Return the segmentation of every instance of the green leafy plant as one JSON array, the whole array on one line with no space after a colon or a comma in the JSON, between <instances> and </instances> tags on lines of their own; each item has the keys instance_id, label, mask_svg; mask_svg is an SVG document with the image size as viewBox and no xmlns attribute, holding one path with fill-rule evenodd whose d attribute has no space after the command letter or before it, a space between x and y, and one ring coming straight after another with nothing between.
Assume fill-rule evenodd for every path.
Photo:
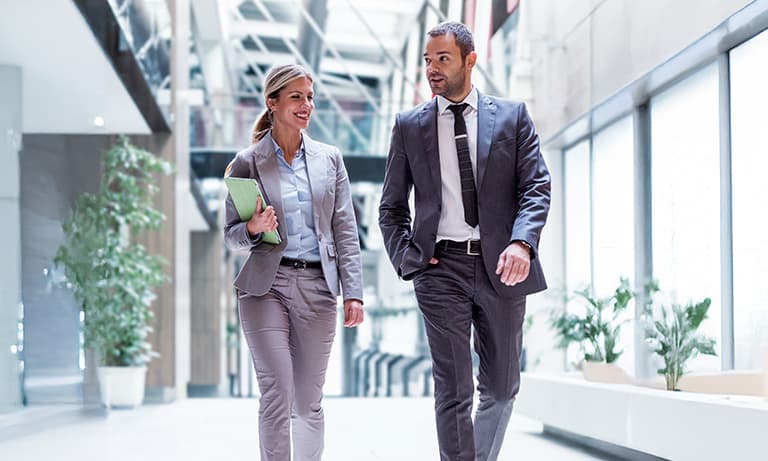
<instances>
[{"instance_id":1,"label":"green leafy plant","mask_svg":"<svg viewBox=\"0 0 768 461\"><path fill-rule=\"evenodd\" d=\"M574 292L575 298L581 300L584 305L584 312L580 314L569 312L564 308L553 309L550 319L550 325L554 330L558 340L557 347L565 349L571 344L578 344L585 360L590 361L613 363L621 356L624 350L616 350L622 324L626 322L620 319L634 295L630 289L628 279L621 278L620 283L612 295L606 298L596 298L586 289Z\"/></svg>"},{"instance_id":2,"label":"green leafy plant","mask_svg":"<svg viewBox=\"0 0 768 461\"><path fill-rule=\"evenodd\" d=\"M679 381L685 372L686 362L700 354L716 356L715 345L715 340L698 333L698 329L707 316L711 303L710 297L696 303L689 301L685 306L673 303L668 307L661 304L658 309L658 315L654 315L652 298L659 290L657 282L652 282L646 287L647 301L643 314L646 321L646 341L656 354L664 360L664 367L657 371L665 376L667 390L678 390Z\"/></svg>"},{"instance_id":3,"label":"green leafy plant","mask_svg":"<svg viewBox=\"0 0 768 461\"><path fill-rule=\"evenodd\" d=\"M62 224L65 239L55 255L54 264L63 267L67 283L84 313L84 335L85 347L96 351L103 366L142 366L156 355L147 339L153 314L150 309L157 287L168 279L163 272L164 260L158 256L149 255L144 246L136 242L137 235L144 230L158 228L165 216L153 207L152 199L157 190L155 183L155 173L171 174L171 165L151 153L130 144L126 137L120 137L117 143L109 149L102 161L100 188L96 193L84 193L78 197L70 217Z\"/></svg>"}]
</instances>

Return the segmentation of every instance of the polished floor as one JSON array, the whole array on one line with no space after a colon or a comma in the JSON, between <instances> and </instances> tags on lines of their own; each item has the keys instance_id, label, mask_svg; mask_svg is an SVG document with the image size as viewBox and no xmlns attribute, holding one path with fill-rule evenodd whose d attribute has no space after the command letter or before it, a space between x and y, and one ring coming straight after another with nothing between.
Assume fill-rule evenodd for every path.
<instances>
[{"instance_id":1,"label":"polished floor","mask_svg":"<svg viewBox=\"0 0 768 461\"><path fill-rule=\"evenodd\" d=\"M257 399L188 399L165 405L146 405L134 410L112 410L105 416L86 416L65 407L31 408L0 416L0 456L0 460L23 460L27 461L68 460L86 461L171 460L258 460ZM327 432L324 461L429 461L438 460L431 399L352 399L330 398L325 401ZM510 423L500 460L586 461L591 460L616 460L542 435L541 425L516 414Z\"/></svg>"}]
</instances>

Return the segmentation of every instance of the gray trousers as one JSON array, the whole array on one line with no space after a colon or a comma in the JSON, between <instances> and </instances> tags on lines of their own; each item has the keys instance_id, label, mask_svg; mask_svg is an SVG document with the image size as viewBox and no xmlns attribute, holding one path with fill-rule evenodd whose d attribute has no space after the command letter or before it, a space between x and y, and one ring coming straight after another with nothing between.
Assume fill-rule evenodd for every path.
<instances>
[{"instance_id":1,"label":"gray trousers","mask_svg":"<svg viewBox=\"0 0 768 461\"><path fill-rule=\"evenodd\" d=\"M261 297L240 293L240 317L242 328L251 352L260 390L259 429L261 461L291 461L291 435L293 440L293 459L299 461L321 461L324 444L324 417L321 405L323 385L336 326L337 300L329 291L321 269L297 269L280 265L273 285L269 292Z\"/></svg>"},{"instance_id":2,"label":"gray trousers","mask_svg":"<svg viewBox=\"0 0 768 461\"><path fill-rule=\"evenodd\" d=\"M499 297L492 286L480 257L443 251L435 255L440 263L429 267L414 279L416 297L423 315L433 363L436 421L441 461L496 461L520 384L520 356L522 344L522 326L525 313L525 297L511 299ZM478 388L480 395L474 423L471 416L474 392L473 369L470 345L471 326L474 326L474 348L479 358Z\"/></svg>"}]
</instances>

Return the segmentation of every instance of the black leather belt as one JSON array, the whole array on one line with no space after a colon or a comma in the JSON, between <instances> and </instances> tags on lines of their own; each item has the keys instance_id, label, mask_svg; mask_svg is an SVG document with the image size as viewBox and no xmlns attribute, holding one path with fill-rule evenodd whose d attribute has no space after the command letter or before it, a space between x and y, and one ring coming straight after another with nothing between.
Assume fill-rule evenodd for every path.
<instances>
[{"instance_id":1,"label":"black leather belt","mask_svg":"<svg viewBox=\"0 0 768 461\"><path fill-rule=\"evenodd\" d=\"M481 249L480 240L455 241L449 240L442 240L437 243L436 248L445 252L460 253L475 256L481 255Z\"/></svg>"},{"instance_id":2,"label":"black leather belt","mask_svg":"<svg viewBox=\"0 0 768 461\"><path fill-rule=\"evenodd\" d=\"M316 269L321 269L322 265L320 261L309 261L302 259L298 259L283 257L280 261L280 265L291 267L298 269L305 269L309 268Z\"/></svg>"}]
</instances>

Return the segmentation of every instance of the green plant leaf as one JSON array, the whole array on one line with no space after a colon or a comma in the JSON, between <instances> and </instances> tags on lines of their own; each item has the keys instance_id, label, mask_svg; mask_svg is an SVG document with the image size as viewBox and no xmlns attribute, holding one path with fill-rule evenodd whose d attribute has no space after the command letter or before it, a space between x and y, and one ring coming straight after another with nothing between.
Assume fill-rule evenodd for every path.
<instances>
[{"instance_id":1,"label":"green plant leaf","mask_svg":"<svg viewBox=\"0 0 768 461\"><path fill-rule=\"evenodd\" d=\"M65 239L57 251L53 262L62 267L76 299L84 311L84 327L85 345L98 351L103 364L119 366L144 364L155 355L147 338L151 330L148 323L153 318L150 306L155 297L154 290L169 278L163 273L164 261L160 257L149 255L143 246L132 241L137 232L156 227L163 219L162 213L153 208L156 174L170 170L170 164L148 152L131 145L126 137L121 137L102 159L102 173L99 192L81 194L75 202L71 215L62 225ZM126 239L123 230L131 230L131 237Z\"/></svg>"},{"instance_id":2,"label":"green plant leaf","mask_svg":"<svg viewBox=\"0 0 768 461\"><path fill-rule=\"evenodd\" d=\"M664 361L664 367L658 372L664 374L668 389L677 389L677 384L680 378L685 372L686 363L699 354L716 355L714 339L706 337L698 333L698 329L703 321L712 301L708 297L698 303L689 302L684 306L675 303L668 307L661 304L654 314L653 302L650 296L659 291L658 284L654 282L646 286L646 293L648 297L644 310L646 342Z\"/></svg>"},{"instance_id":3,"label":"green plant leaf","mask_svg":"<svg viewBox=\"0 0 768 461\"><path fill-rule=\"evenodd\" d=\"M579 301L583 306L583 313L577 314L567 312L563 305L550 311L550 327L554 330L557 341L557 347L566 349L573 343L578 344L584 355L585 360L614 362L624 352L616 350L621 330L621 325L627 322L619 319L634 296L629 287L629 282L627 278L621 278L618 287L610 297L600 298L594 297L588 288L573 291L573 299Z\"/></svg>"}]
</instances>

